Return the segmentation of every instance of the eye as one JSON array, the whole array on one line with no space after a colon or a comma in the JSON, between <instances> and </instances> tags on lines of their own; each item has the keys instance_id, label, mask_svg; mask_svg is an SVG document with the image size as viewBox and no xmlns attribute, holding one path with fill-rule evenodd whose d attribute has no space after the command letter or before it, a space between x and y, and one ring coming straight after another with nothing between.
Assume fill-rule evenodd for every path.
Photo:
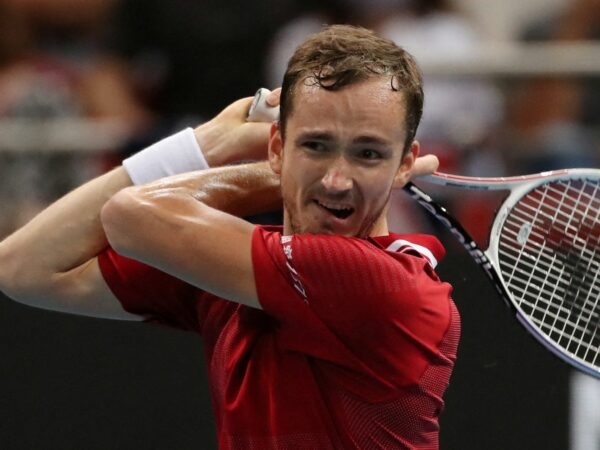
<instances>
[{"instance_id":1,"label":"eye","mask_svg":"<svg viewBox=\"0 0 600 450\"><path fill-rule=\"evenodd\" d=\"M382 153L376 150L372 149L361 149L358 155L360 159L373 160L382 159L383 157Z\"/></svg>"},{"instance_id":2,"label":"eye","mask_svg":"<svg viewBox=\"0 0 600 450\"><path fill-rule=\"evenodd\" d=\"M312 151L318 153L322 153L327 151L327 147L323 142L317 141L307 141L303 143L303 147L307 148Z\"/></svg>"}]
</instances>

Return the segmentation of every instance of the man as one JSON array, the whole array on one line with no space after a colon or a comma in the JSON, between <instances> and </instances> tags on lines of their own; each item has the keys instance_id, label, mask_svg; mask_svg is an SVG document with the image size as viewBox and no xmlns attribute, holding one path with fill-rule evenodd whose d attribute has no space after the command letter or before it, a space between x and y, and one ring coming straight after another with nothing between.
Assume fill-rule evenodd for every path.
<instances>
[{"instance_id":1,"label":"man","mask_svg":"<svg viewBox=\"0 0 600 450\"><path fill-rule=\"evenodd\" d=\"M385 216L392 187L402 186L411 176L436 167L430 160L416 160L420 148L414 138L424 102L419 72L411 56L395 45L361 28L334 25L309 38L292 56L282 86L279 121L269 125L243 123L250 99L236 102L207 124L178 134L131 157L122 166L90 182L57 202L0 245L0 286L9 295L25 303L82 314L125 319L144 319L198 332L204 339L219 445L223 449L305 448L309 449L438 448L438 418L456 354L460 324L448 285L438 280L433 267L444 251L434 237L390 235ZM284 227L257 227L238 217L274 208L283 199ZM191 172L187 171L257 156L264 144L265 126L269 126L268 162Z\"/></svg>"}]
</instances>

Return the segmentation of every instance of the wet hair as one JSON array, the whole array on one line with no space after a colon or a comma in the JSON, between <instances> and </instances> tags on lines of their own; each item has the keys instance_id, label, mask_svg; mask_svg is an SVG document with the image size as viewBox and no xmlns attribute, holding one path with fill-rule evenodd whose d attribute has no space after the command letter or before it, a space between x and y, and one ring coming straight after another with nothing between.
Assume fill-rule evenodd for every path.
<instances>
[{"instance_id":1,"label":"wet hair","mask_svg":"<svg viewBox=\"0 0 600 450\"><path fill-rule=\"evenodd\" d=\"M406 153L414 139L422 115L424 98L422 84L422 76L414 58L406 51L390 40L380 37L372 31L364 28L348 25L332 25L311 36L298 47L290 59L283 79L280 106L280 124L282 136L285 136L285 128L288 117L292 114L297 89L300 84L313 85L329 91L335 91L352 84L379 77L389 77L391 90L403 93L406 109L406 135L404 147Z\"/></svg>"}]
</instances>

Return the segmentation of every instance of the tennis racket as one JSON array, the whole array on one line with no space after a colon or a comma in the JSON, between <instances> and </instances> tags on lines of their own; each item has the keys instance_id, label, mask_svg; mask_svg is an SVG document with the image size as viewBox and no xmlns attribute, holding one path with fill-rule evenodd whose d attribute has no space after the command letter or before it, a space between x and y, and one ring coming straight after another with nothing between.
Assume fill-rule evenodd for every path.
<instances>
[{"instance_id":1,"label":"tennis racket","mask_svg":"<svg viewBox=\"0 0 600 450\"><path fill-rule=\"evenodd\" d=\"M549 350L574 367L600 379L600 169L567 169L523 176L495 178L477 178L437 173L419 178L429 183L472 190L506 190L508 194L492 219L487 248L481 248L459 222L445 208L412 182L403 187L417 203L442 223L463 246L484 272L527 331ZM262 120L278 120L278 108L269 107L263 102L269 91L260 88L250 109L249 116Z\"/></svg>"},{"instance_id":2,"label":"tennis racket","mask_svg":"<svg viewBox=\"0 0 600 450\"><path fill-rule=\"evenodd\" d=\"M442 223L464 247L475 261L480 266L524 327L549 350L576 368L600 379L600 169L567 169L537 174L502 178L474 178L438 173L421 178L440 185L479 190L505 190L509 192L493 218L486 249L481 249L459 222L443 207L412 182L404 187L413 199Z\"/></svg>"}]
</instances>

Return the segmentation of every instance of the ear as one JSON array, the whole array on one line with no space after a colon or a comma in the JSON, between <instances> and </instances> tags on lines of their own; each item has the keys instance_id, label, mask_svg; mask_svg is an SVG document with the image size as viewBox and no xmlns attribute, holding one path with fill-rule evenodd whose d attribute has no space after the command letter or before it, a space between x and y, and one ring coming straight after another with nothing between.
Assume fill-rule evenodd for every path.
<instances>
[{"instance_id":1,"label":"ear","mask_svg":"<svg viewBox=\"0 0 600 450\"><path fill-rule=\"evenodd\" d=\"M282 139L279 127L279 121L274 121L271 126L268 150L268 158L270 166L274 173L280 175L283 162L283 139Z\"/></svg>"},{"instance_id":2,"label":"ear","mask_svg":"<svg viewBox=\"0 0 600 450\"><path fill-rule=\"evenodd\" d=\"M404 155L402 161L398 170L395 177L393 187L396 188L400 188L410 181L413 169L415 162L418 157L420 150L420 145L418 141L414 140L411 145L408 152Z\"/></svg>"}]
</instances>

